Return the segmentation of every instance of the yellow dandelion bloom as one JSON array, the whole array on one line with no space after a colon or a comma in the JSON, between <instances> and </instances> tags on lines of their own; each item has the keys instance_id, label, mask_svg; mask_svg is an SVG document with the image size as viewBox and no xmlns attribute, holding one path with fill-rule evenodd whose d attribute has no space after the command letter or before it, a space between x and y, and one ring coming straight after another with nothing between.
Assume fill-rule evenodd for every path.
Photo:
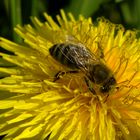
<instances>
[{"instance_id":1,"label":"yellow dandelion bloom","mask_svg":"<svg viewBox=\"0 0 140 140\"><path fill-rule=\"evenodd\" d=\"M0 135L5 135L4 140L20 140L22 139L43 140L47 138L50 140L123 140L139 140L140 138L140 56L140 42L137 38L137 32L135 31L126 30L120 25L113 24L102 18L98 19L97 22L92 22L91 18L86 19L80 15L78 20L75 19L72 14L66 15L63 10L60 15L57 16L57 23L48 15L45 13L46 22L43 23L36 18L31 18L34 26L28 25L21 27L19 24L15 29L16 33L24 39L23 43L19 44L13 42L1 37L0 40L0 46L13 53L0 52L1 59L0 68L1 77L0 82ZM109 91L109 95L100 93L97 89L96 84L92 83L91 85L96 92L94 95L89 89L85 80L84 76L81 72L77 73L67 73L69 68L64 66L53 58L50 54L49 50L53 45L63 43L75 41L75 40L86 47L96 56L100 55L99 52L103 52L104 57L100 60L112 71L117 83L113 89ZM58 80L54 81L55 75L59 72L66 72L64 75L60 75ZM7 65L1 63L5 61Z\"/></svg>"}]
</instances>

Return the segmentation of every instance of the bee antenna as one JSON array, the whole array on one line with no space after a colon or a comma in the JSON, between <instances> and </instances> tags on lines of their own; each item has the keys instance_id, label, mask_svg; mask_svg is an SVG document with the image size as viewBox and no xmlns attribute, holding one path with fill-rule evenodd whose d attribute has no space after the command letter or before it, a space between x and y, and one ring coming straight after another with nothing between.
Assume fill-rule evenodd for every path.
<instances>
[{"instance_id":1,"label":"bee antenna","mask_svg":"<svg viewBox=\"0 0 140 140\"><path fill-rule=\"evenodd\" d=\"M132 88L136 87L137 89L137 86L129 85L122 85L120 86L116 86L116 89L119 90L120 88L121 87Z\"/></svg>"},{"instance_id":2,"label":"bee antenna","mask_svg":"<svg viewBox=\"0 0 140 140\"><path fill-rule=\"evenodd\" d=\"M122 81L116 84L118 84L129 83L129 80L124 80L126 81Z\"/></svg>"}]
</instances>

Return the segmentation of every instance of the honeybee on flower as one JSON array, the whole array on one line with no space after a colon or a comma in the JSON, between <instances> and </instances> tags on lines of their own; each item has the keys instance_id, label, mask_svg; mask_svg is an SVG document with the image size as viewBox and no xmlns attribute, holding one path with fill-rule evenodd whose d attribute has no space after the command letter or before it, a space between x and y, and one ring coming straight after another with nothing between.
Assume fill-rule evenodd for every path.
<instances>
[{"instance_id":1,"label":"honeybee on flower","mask_svg":"<svg viewBox=\"0 0 140 140\"><path fill-rule=\"evenodd\" d=\"M5 135L4 140L37 139L42 140L47 138L51 140L76 140L118 140L122 139L129 140L140 140L140 81L140 40L136 38L137 32L135 31L125 30L121 25L117 25L110 22L103 18L98 19L98 24L95 25L90 18L85 19L82 15L77 21L70 12L67 16L62 9L61 15L57 15L58 25L46 12L44 15L47 21L45 23L41 22L36 18L31 18L35 26L27 25L23 27L19 25L14 29L23 39L25 43L18 44L1 37L0 40L0 46L5 49L14 53L13 55L2 52L0 53L2 60L14 65L0 67L0 72L6 74L0 80L0 111L0 135ZM104 94L106 95L110 93L106 101ZM75 37L77 41L73 40ZM117 86L119 89L115 90Z\"/></svg>"},{"instance_id":2,"label":"honeybee on flower","mask_svg":"<svg viewBox=\"0 0 140 140\"><path fill-rule=\"evenodd\" d=\"M100 92L103 93L109 93L110 89L111 91L111 86L114 86L116 83L116 81L110 69L100 60L100 56L97 56L93 53L87 48L80 44L64 43L59 43L61 44L56 44L52 46L49 50L51 56L64 65L65 65L70 68L72 70L65 73L75 73L79 71L83 72L85 76L86 81L88 86L91 85L87 82L89 82L89 80L94 83L99 85L100 87ZM89 87L89 88L93 94L96 94L94 87ZM61 73L62 74L64 73L60 72L56 74L56 76L55 80L59 79L58 75Z\"/></svg>"}]
</instances>

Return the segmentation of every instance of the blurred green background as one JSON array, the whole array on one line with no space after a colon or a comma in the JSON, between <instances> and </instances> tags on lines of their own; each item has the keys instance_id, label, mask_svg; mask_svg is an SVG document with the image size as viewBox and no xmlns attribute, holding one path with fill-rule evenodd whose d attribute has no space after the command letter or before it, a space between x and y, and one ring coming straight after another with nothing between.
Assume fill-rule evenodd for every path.
<instances>
[{"instance_id":1,"label":"blurred green background","mask_svg":"<svg viewBox=\"0 0 140 140\"><path fill-rule=\"evenodd\" d=\"M31 23L30 18L30 16L36 16L43 20L43 12L46 12L51 15L55 20L55 15L59 13L60 9L64 9L67 12L72 12L75 16L77 19L79 14L81 14L87 17L91 16L94 20L98 17L104 16L105 17L111 21L115 23L123 24L127 29L134 29L132 28L140 29L140 0L0 0L0 36L2 36L15 41L19 41L19 40L13 31L13 27L15 27L17 23L18 24L25 25L23 24Z\"/></svg>"}]
</instances>

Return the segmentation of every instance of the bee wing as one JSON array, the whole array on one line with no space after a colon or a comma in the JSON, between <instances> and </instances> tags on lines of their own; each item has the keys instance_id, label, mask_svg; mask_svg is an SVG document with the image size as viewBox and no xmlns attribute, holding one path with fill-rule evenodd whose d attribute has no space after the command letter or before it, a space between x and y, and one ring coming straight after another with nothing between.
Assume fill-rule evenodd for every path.
<instances>
[{"instance_id":1,"label":"bee wing","mask_svg":"<svg viewBox=\"0 0 140 140\"><path fill-rule=\"evenodd\" d=\"M96 63L98 59L97 59L96 55L95 55L87 48L82 45L74 45L72 43L68 49L67 54L65 54L60 48L61 53L65 56L65 59L66 57L68 61L72 63L72 64L76 66L83 71L87 72L86 71L88 70L88 66L92 63Z\"/></svg>"},{"instance_id":2,"label":"bee wing","mask_svg":"<svg viewBox=\"0 0 140 140\"><path fill-rule=\"evenodd\" d=\"M75 49L74 52L76 55L75 60L77 64L83 72L87 72L89 70L89 66L92 64L94 64L98 62L99 60L95 54L91 52L88 48L84 47L80 47L80 49L78 53Z\"/></svg>"}]
</instances>

